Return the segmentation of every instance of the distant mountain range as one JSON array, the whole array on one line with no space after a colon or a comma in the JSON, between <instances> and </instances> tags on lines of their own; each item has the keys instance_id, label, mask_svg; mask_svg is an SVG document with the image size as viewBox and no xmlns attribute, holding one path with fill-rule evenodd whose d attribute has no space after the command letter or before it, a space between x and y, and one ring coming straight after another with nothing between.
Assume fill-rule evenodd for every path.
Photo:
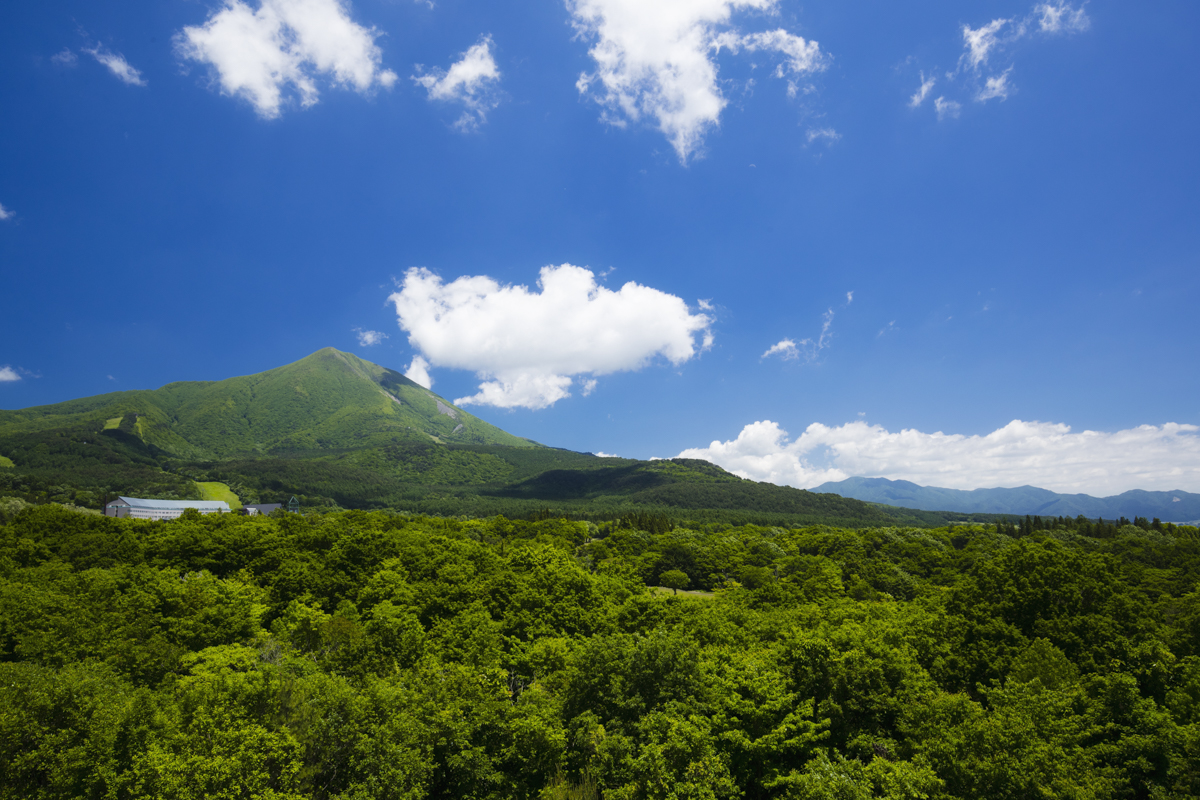
<instances>
[{"instance_id":1,"label":"distant mountain range","mask_svg":"<svg viewBox=\"0 0 1200 800\"><path fill-rule=\"evenodd\" d=\"M842 481L825 483L811 490L820 493L832 493L869 502L929 511L1075 517L1081 515L1090 518L1102 517L1107 519L1144 517L1148 519L1158 518L1165 522L1192 522L1200 519L1200 494L1178 491L1169 492L1133 490L1115 496L1099 498L1083 494L1061 494L1032 486L963 490L921 486L908 481L879 478L853 477Z\"/></svg>"}]
</instances>

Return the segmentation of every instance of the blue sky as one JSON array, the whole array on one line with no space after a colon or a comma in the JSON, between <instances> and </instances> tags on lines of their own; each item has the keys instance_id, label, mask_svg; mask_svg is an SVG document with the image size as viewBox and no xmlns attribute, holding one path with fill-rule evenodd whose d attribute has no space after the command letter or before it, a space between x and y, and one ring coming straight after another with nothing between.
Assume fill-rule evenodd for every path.
<instances>
[{"instance_id":1,"label":"blue sky","mask_svg":"<svg viewBox=\"0 0 1200 800\"><path fill-rule=\"evenodd\" d=\"M558 447L636 457L700 454L756 479L807 486L857 473L963 488L1026 483L1102 495L1130 488L1200 490L1200 341L1195 322L1200 290L1200 95L1194 41L1200 10L1194 3L1037 2L800 4L779 0L669 0L649 5L608 0L533 3L292 0L99 4L13 0L0 10L0 408L19 408L111 391L264 371L330 345L402 371L427 364L434 390L505 429Z\"/></svg>"}]
</instances>

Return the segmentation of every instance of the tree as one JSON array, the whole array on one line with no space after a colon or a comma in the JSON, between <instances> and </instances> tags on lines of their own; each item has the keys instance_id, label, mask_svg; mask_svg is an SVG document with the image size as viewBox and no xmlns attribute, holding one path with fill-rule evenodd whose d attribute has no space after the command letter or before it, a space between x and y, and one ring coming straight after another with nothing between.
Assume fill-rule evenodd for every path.
<instances>
[{"instance_id":1,"label":"tree","mask_svg":"<svg viewBox=\"0 0 1200 800\"><path fill-rule=\"evenodd\" d=\"M686 589L690 582L688 575L684 572L680 570L669 570L660 575L660 585L672 589L676 595L679 589Z\"/></svg>"}]
</instances>

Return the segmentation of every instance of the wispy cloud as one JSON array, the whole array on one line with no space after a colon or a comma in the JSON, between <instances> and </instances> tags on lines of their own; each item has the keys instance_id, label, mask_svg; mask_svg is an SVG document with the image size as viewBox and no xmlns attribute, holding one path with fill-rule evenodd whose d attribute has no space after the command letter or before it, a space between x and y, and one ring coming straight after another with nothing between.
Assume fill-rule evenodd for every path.
<instances>
[{"instance_id":1,"label":"wispy cloud","mask_svg":"<svg viewBox=\"0 0 1200 800\"><path fill-rule=\"evenodd\" d=\"M991 99L998 99L1003 100L1007 98L1012 90L1008 83L1008 77L1012 70L1012 66L999 75L990 77L986 79L985 85L977 94L975 99L979 102L985 102Z\"/></svg>"},{"instance_id":2,"label":"wispy cloud","mask_svg":"<svg viewBox=\"0 0 1200 800\"><path fill-rule=\"evenodd\" d=\"M1059 492L1084 492L1096 495L1115 494L1132 489L1200 491L1200 426L1182 424L1146 425L1114 432L1082 431L1075 434L1067 424L1016 421L985 435L926 433L910 428L895 433L859 420L836 427L813 423L795 441L774 421L762 420L745 426L737 438L683 451L679 456L710 460L743 477L804 488L853 476L880 477L948 488L965 489L1033 485Z\"/></svg>"},{"instance_id":3,"label":"wispy cloud","mask_svg":"<svg viewBox=\"0 0 1200 800\"><path fill-rule=\"evenodd\" d=\"M278 117L285 102L284 92L289 86L298 95L301 107L313 106L319 100L318 80L323 78L338 86L366 93L376 86L391 87L398 78L394 72L381 68L382 53L374 41L380 34L355 22L349 15L349 3L342 0L263 0L257 9L240 0L229 0L202 25L186 27L174 37L177 52L182 58L210 66L223 94L246 99L264 119Z\"/></svg>"},{"instance_id":4,"label":"wispy cloud","mask_svg":"<svg viewBox=\"0 0 1200 800\"><path fill-rule=\"evenodd\" d=\"M90 54L100 63L109 69L111 73L124 83L137 86L147 86L147 82L141 75L140 71L129 64L121 54L109 51L99 44L92 48L84 49L83 52Z\"/></svg>"},{"instance_id":5,"label":"wispy cloud","mask_svg":"<svg viewBox=\"0 0 1200 800\"><path fill-rule=\"evenodd\" d=\"M77 65L78 61L77 55L69 48L65 48L51 57L51 61L59 66L68 67L73 67Z\"/></svg>"},{"instance_id":6,"label":"wispy cloud","mask_svg":"<svg viewBox=\"0 0 1200 800\"><path fill-rule=\"evenodd\" d=\"M817 141L823 141L827 143L833 143L841 139L841 135L832 128L821 128L817 129L809 129L806 134L807 143L811 144Z\"/></svg>"},{"instance_id":7,"label":"wispy cloud","mask_svg":"<svg viewBox=\"0 0 1200 800\"><path fill-rule=\"evenodd\" d=\"M971 97L981 104L993 99L1005 100L1016 91L1012 78L1011 52L1019 42L1033 38L1046 38L1086 31L1091 23L1085 9L1086 2L1075 6L1062 0L1051 3L1040 3L1024 16L996 18L977 27L962 23L960 30L962 49L955 69L945 74L949 91L936 99L934 105L938 120L944 120L959 117L963 103L951 98L956 94L961 98ZM922 70L920 88L909 99L909 107L918 108L930 95L937 81L933 76L927 78Z\"/></svg>"},{"instance_id":8,"label":"wispy cloud","mask_svg":"<svg viewBox=\"0 0 1200 800\"><path fill-rule=\"evenodd\" d=\"M1040 31L1049 34L1082 32L1089 29L1091 22L1082 4L1076 8L1071 7L1068 3L1059 2L1054 4L1044 3L1036 7L1034 11Z\"/></svg>"},{"instance_id":9,"label":"wispy cloud","mask_svg":"<svg viewBox=\"0 0 1200 800\"><path fill-rule=\"evenodd\" d=\"M22 380L22 376L14 369L10 366L0 367L0 383L15 382Z\"/></svg>"},{"instance_id":10,"label":"wispy cloud","mask_svg":"<svg viewBox=\"0 0 1200 800\"><path fill-rule=\"evenodd\" d=\"M820 353L829 346L832 335L832 324L835 313L831 307L822 316L822 325L820 333L816 338L806 338L797 342L789 338L784 339L769 348L760 356L760 360L779 355L783 360L798 360L803 358L806 363L811 363L816 360ZM852 298L852 291L847 296L847 305Z\"/></svg>"},{"instance_id":11,"label":"wispy cloud","mask_svg":"<svg viewBox=\"0 0 1200 800\"><path fill-rule=\"evenodd\" d=\"M355 328L353 330L357 336L358 344L365 347L379 344L384 340L388 338L387 334L378 331Z\"/></svg>"},{"instance_id":12,"label":"wispy cloud","mask_svg":"<svg viewBox=\"0 0 1200 800\"><path fill-rule=\"evenodd\" d=\"M486 36L468 50L448 70L434 69L424 73L422 65L417 65L418 75L412 76L412 80L426 89L431 100L456 103L466 108L455 124L458 129L466 131L477 129L486 119L486 114L498 104L496 87L501 76L492 53L492 41L490 36Z\"/></svg>"},{"instance_id":13,"label":"wispy cloud","mask_svg":"<svg viewBox=\"0 0 1200 800\"><path fill-rule=\"evenodd\" d=\"M993 50L997 48L1001 42L999 35L1000 30L1010 23L1010 19L996 19L976 29L972 29L969 25L962 25L962 34L965 50L960 60L960 66L964 65L977 71L983 66L987 65L989 57Z\"/></svg>"},{"instance_id":14,"label":"wispy cloud","mask_svg":"<svg viewBox=\"0 0 1200 800\"><path fill-rule=\"evenodd\" d=\"M408 270L399 291L389 298L396 308L401 328L409 333L409 343L421 353L422 365L472 370L481 381L478 394L458 399L454 403L541 409L567 397L576 380L584 394L595 387L594 379L617 372L638 370L660 357L675 365L681 365L712 345L711 317L691 311L681 298L630 281L615 292L597 283L594 273L586 268L566 264L542 268L536 292L525 286L503 285L486 276L465 276L448 283L422 267Z\"/></svg>"},{"instance_id":15,"label":"wispy cloud","mask_svg":"<svg viewBox=\"0 0 1200 800\"><path fill-rule=\"evenodd\" d=\"M577 83L580 93L595 100L603 109L602 120L619 128L648 119L665 135L683 164L700 151L706 133L717 125L727 101L720 88L716 56L723 48L732 52L768 52L780 58L773 75L787 81L788 95L795 96L801 89L801 80L824 69L829 60L816 43L782 29L744 34L730 24L735 11L774 12L779 0L656 0L652 2L629 2L625 0L566 0L573 24L580 35L595 42L589 52L596 70L582 74Z\"/></svg>"},{"instance_id":16,"label":"wispy cloud","mask_svg":"<svg viewBox=\"0 0 1200 800\"><path fill-rule=\"evenodd\" d=\"M935 99L935 109L939 122L948 118L958 118L961 112L961 104L955 101L944 99L946 98L941 96Z\"/></svg>"},{"instance_id":17,"label":"wispy cloud","mask_svg":"<svg viewBox=\"0 0 1200 800\"><path fill-rule=\"evenodd\" d=\"M786 338L767 349L760 358L763 359L774 356L779 356L785 360L795 360L799 358L800 352L797 344L793 339Z\"/></svg>"},{"instance_id":18,"label":"wispy cloud","mask_svg":"<svg viewBox=\"0 0 1200 800\"><path fill-rule=\"evenodd\" d=\"M14 212L0 204L0 221L7 220L11 219L14 215Z\"/></svg>"},{"instance_id":19,"label":"wispy cloud","mask_svg":"<svg viewBox=\"0 0 1200 800\"><path fill-rule=\"evenodd\" d=\"M936 77L931 76L927 79L922 71L920 74L921 80L921 84L917 91L910 98L909 105L912 109L920 106L931 92L936 83Z\"/></svg>"}]
</instances>

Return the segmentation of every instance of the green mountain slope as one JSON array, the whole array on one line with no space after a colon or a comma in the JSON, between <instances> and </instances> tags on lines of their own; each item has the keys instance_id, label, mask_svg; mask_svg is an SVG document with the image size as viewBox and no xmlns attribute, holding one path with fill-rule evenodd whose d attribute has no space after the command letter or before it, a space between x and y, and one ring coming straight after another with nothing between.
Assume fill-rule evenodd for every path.
<instances>
[{"instance_id":1,"label":"green mountain slope","mask_svg":"<svg viewBox=\"0 0 1200 800\"><path fill-rule=\"evenodd\" d=\"M384 446L403 441L537 447L536 443L512 435L473 416L394 371L328 347L294 363L257 374L210 382L178 382L155 390L120 392L18 411L0 411L0 452L19 462L20 445L12 439L42 432L92 429L97 435L116 436L122 433L141 441L152 451L186 459L225 459L230 457Z\"/></svg>"},{"instance_id":2,"label":"green mountain slope","mask_svg":"<svg viewBox=\"0 0 1200 800\"><path fill-rule=\"evenodd\" d=\"M156 390L120 392L16 411L0 411L0 454L13 464L0 469L0 493L33 502L68 502L97 509L110 494L199 499L206 484L221 485L245 503L281 501L295 494L306 508L401 509L448 515L531 517L552 514L599 520L646 514L719 523L879 525L921 521L856 500L741 479L708 462L682 459L643 462L554 449L510 434L479 419L395 372L328 347L288 366L219 381L173 383Z\"/></svg>"}]
</instances>

